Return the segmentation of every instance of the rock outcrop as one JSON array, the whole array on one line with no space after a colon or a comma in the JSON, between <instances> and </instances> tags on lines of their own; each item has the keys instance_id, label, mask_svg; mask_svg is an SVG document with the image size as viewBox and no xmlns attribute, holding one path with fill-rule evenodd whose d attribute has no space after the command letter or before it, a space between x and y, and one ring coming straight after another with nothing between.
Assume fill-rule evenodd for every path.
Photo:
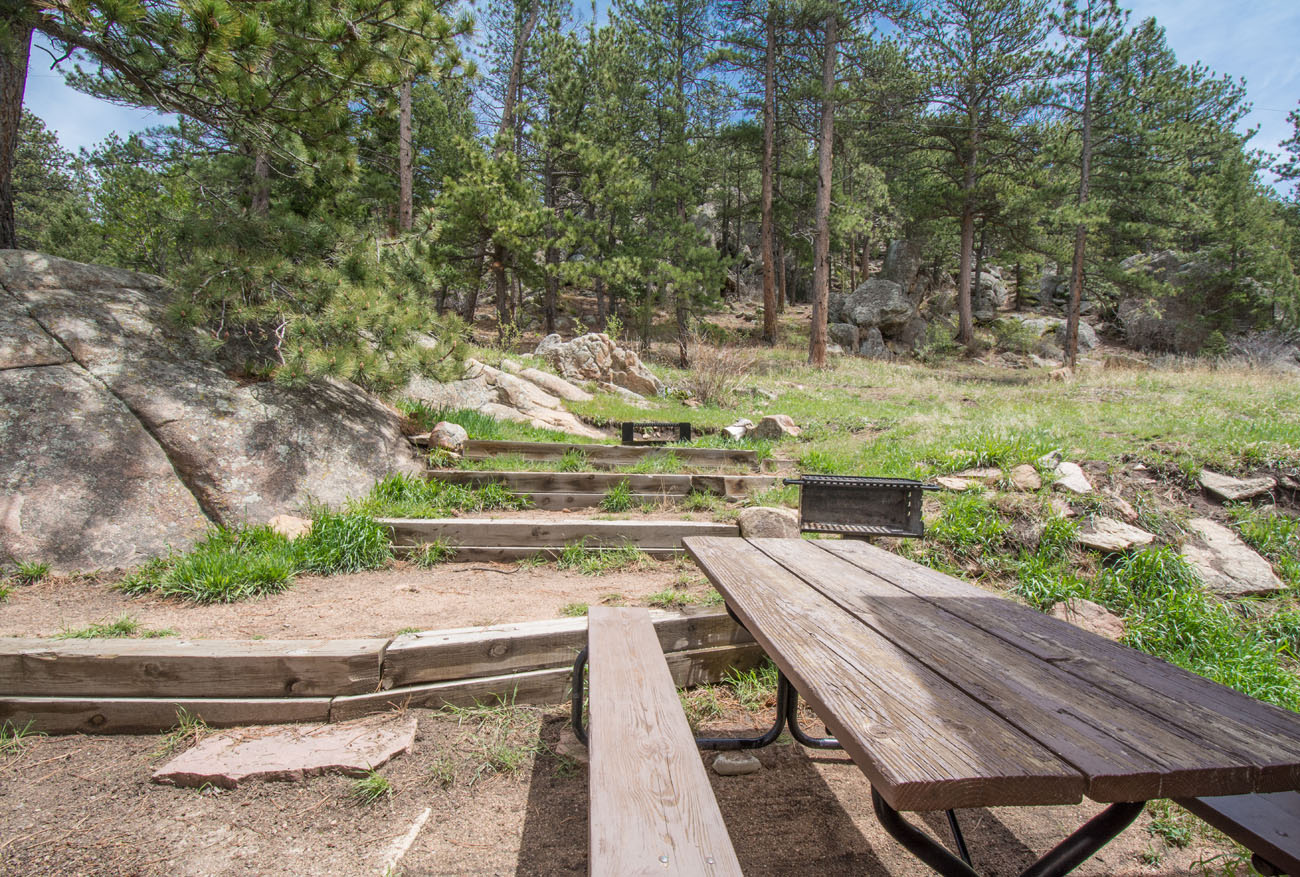
<instances>
[{"instance_id":1,"label":"rock outcrop","mask_svg":"<svg viewBox=\"0 0 1300 877\"><path fill-rule=\"evenodd\" d=\"M332 504L367 491L374 481L393 471L419 472L423 465L402 431L402 415L353 384L330 380L295 388L235 380L164 318L168 297L161 278L19 251L0 251L0 323L16 329L0 346L0 462L0 555L16 560L46 560L63 570L131 565L170 548L185 549L212 523L263 522L314 499Z\"/></svg>"},{"instance_id":2,"label":"rock outcrop","mask_svg":"<svg viewBox=\"0 0 1300 877\"><path fill-rule=\"evenodd\" d=\"M906 294L900 284L879 278L871 278L864 282L850 295L845 299L843 307L843 320L862 329L878 328L882 334L889 334L903 329L916 313L916 307Z\"/></svg>"},{"instance_id":3,"label":"rock outcrop","mask_svg":"<svg viewBox=\"0 0 1300 877\"><path fill-rule=\"evenodd\" d=\"M645 396L661 395L665 390L664 384L645 367L635 352L619 346L605 333L590 333L564 342L558 334L549 335L540 342L534 353L547 359L563 377L571 381L607 382Z\"/></svg>"}]
</instances>

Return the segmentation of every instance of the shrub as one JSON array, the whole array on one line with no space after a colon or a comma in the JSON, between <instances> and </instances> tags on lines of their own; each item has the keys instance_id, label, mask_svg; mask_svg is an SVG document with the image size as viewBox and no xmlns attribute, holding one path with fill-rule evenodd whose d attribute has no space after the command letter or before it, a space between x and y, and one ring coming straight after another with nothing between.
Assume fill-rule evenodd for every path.
<instances>
[{"instance_id":1,"label":"shrub","mask_svg":"<svg viewBox=\"0 0 1300 877\"><path fill-rule=\"evenodd\" d=\"M730 400L743 381L752 373L756 362L756 355L742 348L728 345L712 345L696 332L689 340L691 365L690 373L682 380L682 385L692 396L705 405L721 405Z\"/></svg>"}]
</instances>

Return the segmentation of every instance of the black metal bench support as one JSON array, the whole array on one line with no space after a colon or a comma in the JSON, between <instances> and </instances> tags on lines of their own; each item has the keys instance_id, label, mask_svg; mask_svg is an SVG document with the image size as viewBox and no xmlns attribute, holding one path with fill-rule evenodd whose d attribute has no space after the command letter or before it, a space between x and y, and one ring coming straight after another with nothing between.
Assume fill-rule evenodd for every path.
<instances>
[{"instance_id":1,"label":"black metal bench support","mask_svg":"<svg viewBox=\"0 0 1300 877\"><path fill-rule=\"evenodd\" d=\"M1131 824L1143 810L1146 802L1121 802L1112 804L1022 872L1020 877L1055 877L1069 873L1105 846ZM970 865L963 840L958 842L958 848L963 854L962 858L954 855L927 834L909 823L872 788L873 806L878 819L887 832L922 862L944 877L978 877L978 873ZM950 825L955 825L955 815L949 810ZM959 827L955 836L960 837Z\"/></svg>"}]
</instances>

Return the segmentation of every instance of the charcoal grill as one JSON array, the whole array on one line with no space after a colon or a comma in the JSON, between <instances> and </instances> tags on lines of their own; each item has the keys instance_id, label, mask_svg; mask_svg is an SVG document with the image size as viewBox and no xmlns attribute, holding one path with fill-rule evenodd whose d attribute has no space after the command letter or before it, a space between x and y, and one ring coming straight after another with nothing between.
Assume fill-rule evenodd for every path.
<instances>
[{"instance_id":1,"label":"charcoal grill","mask_svg":"<svg viewBox=\"0 0 1300 877\"><path fill-rule=\"evenodd\" d=\"M922 496L924 491L939 490L937 486L910 479L820 475L803 475L798 478L785 479L784 484L800 486L800 532L836 534L849 538L865 538L874 536L923 537Z\"/></svg>"},{"instance_id":2,"label":"charcoal grill","mask_svg":"<svg viewBox=\"0 0 1300 877\"><path fill-rule=\"evenodd\" d=\"M689 442L692 438L692 425L688 422L621 422L621 445L658 445L667 444L674 441ZM639 439L636 434L647 430L654 430L660 434L653 438ZM671 433L675 431L676 435L670 438L661 434L665 432Z\"/></svg>"}]
</instances>

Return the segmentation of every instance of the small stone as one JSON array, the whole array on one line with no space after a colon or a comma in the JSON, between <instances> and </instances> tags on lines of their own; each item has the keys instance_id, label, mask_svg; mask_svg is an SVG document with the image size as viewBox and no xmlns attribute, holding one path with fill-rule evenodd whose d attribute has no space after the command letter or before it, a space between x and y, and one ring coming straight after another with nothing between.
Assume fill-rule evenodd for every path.
<instances>
[{"instance_id":1,"label":"small stone","mask_svg":"<svg viewBox=\"0 0 1300 877\"><path fill-rule=\"evenodd\" d=\"M802 431L788 415L779 414L764 416L752 432L755 437L765 439L779 439L799 436Z\"/></svg>"},{"instance_id":2,"label":"small stone","mask_svg":"<svg viewBox=\"0 0 1300 877\"><path fill-rule=\"evenodd\" d=\"M1059 462L1053 471L1057 479L1052 486L1056 489L1068 491L1080 495L1092 492L1093 488L1082 469L1078 464L1070 462Z\"/></svg>"},{"instance_id":3,"label":"small stone","mask_svg":"<svg viewBox=\"0 0 1300 877\"><path fill-rule=\"evenodd\" d=\"M956 477L980 481L991 486L995 484L1001 479L1003 474L1001 468L975 468L965 470L955 473Z\"/></svg>"},{"instance_id":4,"label":"small stone","mask_svg":"<svg viewBox=\"0 0 1300 877\"><path fill-rule=\"evenodd\" d=\"M451 422L443 421L437 424L430 433L429 440L430 447L437 448L457 453L462 451L468 439L467 431L459 425Z\"/></svg>"},{"instance_id":5,"label":"small stone","mask_svg":"<svg viewBox=\"0 0 1300 877\"><path fill-rule=\"evenodd\" d=\"M948 490L961 492L968 489L972 486L972 482L966 479L953 476L940 476L935 478L936 483Z\"/></svg>"},{"instance_id":6,"label":"small stone","mask_svg":"<svg viewBox=\"0 0 1300 877\"><path fill-rule=\"evenodd\" d=\"M724 427L722 431L730 440L737 441L743 440L747 433L746 428L740 426L732 425L733 426Z\"/></svg>"},{"instance_id":7,"label":"small stone","mask_svg":"<svg viewBox=\"0 0 1300 877\"><path fill-rule=\"evenodd\" d=\"M1208 588L1218 594L1231 597L1274 593L1286 589L1269 562L1251 549L1231 530L1209 519L1197 518L1190 520L1189 529L1198 539L1188 539L1181 552L1203 580Z\"/></svg>"},{"instance_id":8,"label":"small stone","mask_svg":"<svg viewBox=\"0 0 1300 877\"><path fill-rule=\"evenodd\" d=\"M1042 481L1035 467L1029 464L1022 464L1013 468L1010 473L1010 480L1017 489L1025 491L1035 491L1041 488Z\"/></svg>"},{"instance_id":9,"label":"small stone","mask_svg":"<svg viewBox=\"0 0 1300 877\"><path fill-rule=\"evenodd\" d=\"M1065 518L1072 518L1076 516L1076 513L1072 506L1062 498L1053 496L1049 500L1049 507L1055 515Z\"/></svg>"},{"instance_id":10,"label":"small stone","mask_svg":"<svg viewBox=\"0 0 1300 877\"><path fill-rule=\"evenodd\" d=\"M1153 534L1141 529L1113 519L1104 517L1097 517L1088 521L1078 532L1078 541L1081 545L1102 552L1119 552L1138 546L1150 544L1154 539Z\"/></svg>"},{"instance_id":11,"label":"small stone","mask_svg":"<svg viewBox=\"0 0 1300 877\"><path fill-rule=\"evenodd\" d=\"M1127 521L1131 523L1136 522L1139 517L1137 510L1121 496L1116 491L1110 490L1105 491L1105 492L1117 512Z\"/></svg>"},{"instance_id":12,"label":"small stone","mask_svg":"<svg viewBox=\"0 0 1300 877\"><path fill-rule=\"evenodd\" d=\"M572 728L567 727L562 730L555 748L556 754L582 764L589 764L590 758L588 748L579 741Z\"/></svg>"},{"instance_id":13,"label":"small stone","mask_svg":"<svg viewBox=\"0 0 1300 877\"><path fill-rule=\"evenodd\" d=\"M726 751L718 754L712 765L713 770L720 776L741 776L751 774L760 770L762 765L759 759L751 753L746 751Z\"/></svg>"},{"instance_id":14,"label":"small stone","mask_svg":"<svg viewBox=\"0 0 1300 877\"><path fill-rule=\"evenodd\" d=\"M1276 479L1267 476L1245 479L1239 479L1217 473L1210 470L1202 470L1199 477L1200 485L1221 502L1230 502L1248 499L1268 493L1276 487Z\"/></svg>"},{"instance_id":15,"label":"small stone","mask_svg":"<svg viewBox=\"0 0 1300 877\"><path fill-rule=\"evenodd\" d=\"M1121 640L1125 631L1123 620L1103 607L1091 601L1079 598L1072 598L1067 601L1058 603L1052 606L1049 614L1083 629L1115 641Z\"/></svg>"},{"instance_id":16,"label":"small stone","mask_svg":"<svg viewBox=\"0 0 1300 877\"><path fill-rule=\"evenodd\" d=\"M1063 460L1063 452L1059 449L1055 449L1040 457L1036 462L1037 466L1041 469L1053 469Z\"/></svg>"},{"instance_id":17,"label":"small stone","mask_svg":"<svg viewBox=\"0 0 1300 877\"><path fill-rule=\"evenodd\" d=\"M285 514L272 517L268 522L268 526L273 530L291 540L307 534L312 530L312 520Z\"/></svg>"},{"instance_id":18,"label":"small stone","mask_svg":"<svg viewBox=\"0 0 1300 877\"><path fill-rule=\"evenodd\" d=\"M737 520L740 534L744 538L798 538L800 534L800 521L798 513L790 509L771 507L754 507L741 510Z\"/></svg>"},{"instance_id":19,"label":"small stone","mask_svg":"<svg viewBox=\"0 0 1300 877\"><path fill-rule=\"evenodd\" d=\"M285 725L234 729L206 737L156 770L152 777L154 782L187 787L213 786L230 789L249 779L296 780L329 772L337 772L360 777L413 748L418 719L410 715L397 719L384 715L355 721L320 725Z\"/></svg>"},{"instance_id":20,"label":"small stone","mask_svg":"<svg viewBox=\"0 0 1300 877\"><path fill-rule=\"evenodd\" d=\"M1028 358L1029 362L1036 367L1042 369L1055 369L1059 367L1059 362L1057 361L1046 359L1036 354L1031 353Z\"/></svg>"}]
</instances>

